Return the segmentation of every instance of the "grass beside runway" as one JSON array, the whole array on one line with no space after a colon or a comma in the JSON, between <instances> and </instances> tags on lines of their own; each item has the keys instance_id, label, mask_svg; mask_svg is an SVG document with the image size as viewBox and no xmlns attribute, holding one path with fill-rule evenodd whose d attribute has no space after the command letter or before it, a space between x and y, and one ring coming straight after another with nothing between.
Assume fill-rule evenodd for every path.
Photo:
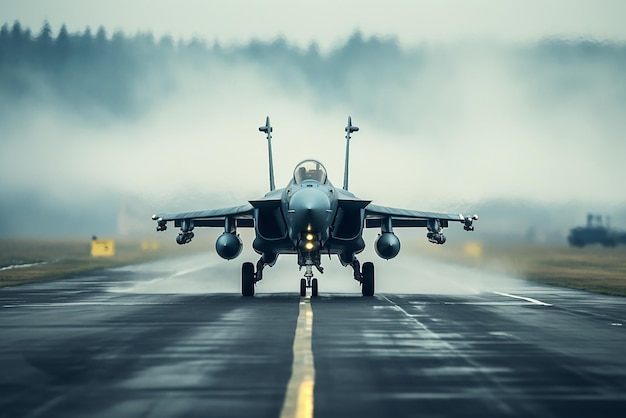
<instances>
[{"instance_id":1,"label":"grass beside runway","mask_svg":"<svg viewBox=\"0 0 626 418\"><path fill-rule=\"evenodd\" d=\"M565 246L551 247L533 247L525 251L519 251L519 255L509 257L512 262L519 258L518 266L526 278L532 280L547 284L567 287L614 295L626 296L626 251L625 247L615 248L596 247L580 249Z\"/></svg>"},{"instance_id":2,"label":"grass beside runway","mask_svg":"<svg viewBox=\"0 0 626 418\"><path fill-rule=\"evenodd\" d=\"M574 248L564 245L542 245L499 243L462 244L448 243L443 246L420 244L412 248L407 245L403 252L414 250L419 254L446 261L514 276L546 284L585 290L612 295L626 296L626 246L607 248L596 246ZM49 239L0 239L0 287L17 285L32 282L54 280L99 269L120 266L180 255L188 255L195 251L213 251L214 236L209 236L202 242L196 242L192 245L179 246L170 238L158 241L158 249L142 250L140 240L115 240L116 251L114 257L91 257L91 240Z\"/></svg>"},{"instance_id":3,"label":"grass beside runway","mask_svg":"<svg viewBox=\"0 0 626 418\"><path fill-rule=\"evenodd\" d=\"M91 241L87 239L1 239L0 244L0 287L11 286L34 282L54 280L74 275L104 268L116 267L181 254L177 250L178 246L174 243L162 241L157 241L157 248L147 249L142 249L142 240L115 240L115 255L108 257L91 257Z\"/></svg>"},{"instance_id":4,"label":"grass beside runway","mask_svg":"<svg viewBox=\"0 0 626 418\"><path fill-rule=\"evenodd\" d=\"M457 262L475 267L503 273L546 284L584 290L612 295L626 296L626 245L613 248L606 248L599 246L591 246L583 248L574 248L566 245L491 243L472 244L445 247L447 251L437 251L438 249L419 248L424 253L433 254L446 260Z\"/></svg>"}]
</instances>

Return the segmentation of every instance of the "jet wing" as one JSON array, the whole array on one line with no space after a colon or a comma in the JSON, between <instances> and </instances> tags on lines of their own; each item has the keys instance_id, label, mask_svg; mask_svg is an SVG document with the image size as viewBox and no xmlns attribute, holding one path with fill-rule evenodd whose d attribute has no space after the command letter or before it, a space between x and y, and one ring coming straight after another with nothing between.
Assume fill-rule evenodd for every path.
<instances>
[{"instance_id":1,"label":"jet wing","mask_svg":"<svg viewBox=\"0 0 626 418\"><path fill-rule=\"evenodd\" d=\"M384 219L391 219L391 227L428 227L433 221L437 221L441 227L447 227L449 222L456 222L465 223L466 228L472 228L472 221L477 219L477 216L467 217L461 214L419 211L406 209L402 209L372 204L365 207L365 226L368 228L380 228Z\"/></svg>"},{"instance_id":2,"label":"jet wing","mask_svg":"<svg viewBox=\"0 0 626 418\"><path fill-rule=\"evenodd\" d=\"M175 227L180 227L184 221L192 221L194 227L224 227L227 218L234 220L237 227L254 227L254 208L250 203L239 206L213 209L191 212L186 212L170 214L157 214L153 215L152 219L158 222L160 228L164 227L168 221L174 221Z\"/></svg>"}]
</instances>

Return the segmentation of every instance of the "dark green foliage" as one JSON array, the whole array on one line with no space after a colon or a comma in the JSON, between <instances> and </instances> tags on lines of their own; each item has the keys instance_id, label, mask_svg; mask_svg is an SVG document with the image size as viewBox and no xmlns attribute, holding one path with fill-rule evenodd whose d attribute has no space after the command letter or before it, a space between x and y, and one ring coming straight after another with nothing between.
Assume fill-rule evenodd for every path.
<instances>
[{"instance_id":1,"label":"dark green foliage","mask_svg":"<svg viewBox=\"0 0 626 418\"><path fill-rule=\"evenodd\" d=\"M287 92L297 91L305 87L312 88L319 93L319 103L332 99L365 102L372 93L385 88L381 79L392 73L394 82L400 82L412 74L405 69L414 57L402 51L393 39L364 39L360 33L353 35L343 47L337 48L325 56L321 54L315 44L304 50L291 45L283 38L272 42L250 41L247 45L225 48L216 43L211 46L198 39L176 43L170 36L157 40L149 33L128 37L119 31L110 37L102 26L94 34L88 26L82 33L69 33L63 25L56 36L46 21L35 38L16 21L12 26L5 24L0 30L0 92L4 101L2 106L10 113L11 105L26 100L52 99L55 107L64 106L80 115L92 118L94 111L120 118L136 117L149 110L150 104L168 97L177 88L179 69L189 69L208 74L211 67L217 65L240 66L253 69L259 76L280 83L280 88ZM367 82L368 90L359 88L364 78ZM1 111L0 118L7 117L7 112Z\"/></svg>"},{"instance_id":2,"label":"dark green foliage","mask_svg":"<svg viewBox=\"0 0 626 418\"><path fill-rule=\"evenodd\" d=\"M16 21L12 25L4 24L0 29L0 120L11 120L20 103L39 104L44 100L56 108L64 108L77 116L91 120L111 118L132 119L149 112L150 107L174 94L184 78L181 71L193 71L203 77L203 82L219 84L225 81L212 76L211 70L217 66L251 70L281 93L289 95L310 92L313 104L323 108L330 102L345 105L356 112L370 117L374 123L383 123L399 127L409 119L418 118L422 127L428 124L427 112L434 108L448 109L462 103L463 91L446 95L442 93L466 66L482 59L480 54L472 55L472 45L424 45L413 49L402 48L395 38L365 37L357 31L344 44L322 54L314 43L307 49L298 48L282 38L269 42L252 40L246 45L226 47L196 39L187 42L175 41L168 36L156 40L150 32L127 36L120 32L108 34L102 26L94 32L88 27L82 32L70 33L64 25L56 33L46 20L36 35ZM539 102L557 103L564 97L571 97L593 88L607 77L621 77L626 66L626 47L621 44L583 40L569 41L552 39L528 45L509 45L506 56L495 50L491 54L517 70L512 76L529 83L528 88ZM615 85L611 95L626 102L626 86Z\"/></svg>"},{"instance_id":3,"label":"dark green foliage","mask_svg":"<svg viewBox=\"0 0 626 418\"><path fill-rule=\"evenodd\" d=\"M100 27L94 36L88 27L81 33L70 34L64 25L55 37L47 21L36 37L31 36L30 31L22 28L18 21L10 27L6 23L0 30L0 92L3 99L3 107L10 111L10 105L30 100L37 101L52 99L55 106L64 106L75 112L97 108L110 115L125 117L135 115L145 109L138 101L137 90L142 88L141 81L152 68L167 69L175 51L158 46L151 36L139 35L129 39L120 33L109 39L104 28ZM167 71L161 71L161 77L168 77ZM159 95L164 92L156 90L152 94Z\"/></svg>"}]
</instances>

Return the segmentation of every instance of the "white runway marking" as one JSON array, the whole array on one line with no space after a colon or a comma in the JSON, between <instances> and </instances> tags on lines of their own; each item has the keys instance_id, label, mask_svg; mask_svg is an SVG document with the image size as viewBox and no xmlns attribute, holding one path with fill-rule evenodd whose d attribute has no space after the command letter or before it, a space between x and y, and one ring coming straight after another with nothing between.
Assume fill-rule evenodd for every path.
<instances>
[{"instance_id":1,"label":"white runway marking","mask_svg":"<svg viewBox=\"0 0 626 418\"><path fill-rule=\"evenodd\" d=\"M48 264L48 262L38 262L37 263L21 264L10 265L8 266L2 267L1 266L0 271L15 269L22 268L26 268L34 266Z\"/></svg>"},{"instance_id":2,"label":"white runway marking","mask_svg":"<svg viewBox=\"0 0 626 418\"><path fill-rule=\"evenodd\" d=\"M524 300L534 304L545 306L552 306L552 305L532 298L505 293L501 292L493 291L492 293L507 297Z\"/></svg>"}]
</instances>

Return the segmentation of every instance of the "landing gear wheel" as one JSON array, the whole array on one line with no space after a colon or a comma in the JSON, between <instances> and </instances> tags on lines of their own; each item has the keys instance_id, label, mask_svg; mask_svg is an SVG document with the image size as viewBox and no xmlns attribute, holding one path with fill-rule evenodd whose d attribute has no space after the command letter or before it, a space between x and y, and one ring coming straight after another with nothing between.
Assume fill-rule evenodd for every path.
<instances>
[{"instance_id":1,"label":"landing gear wheel","mask_svg":"<svg viewBox=\"0 0 626 418\"><path fill-rule=\"evenodd\" d=\"M312 285L312 294L311 292L312 297L317 297L318 295L318 279L313 277L311 287Z\"/></svg>"},{"instance_id":2,"label":"landing gear wheel","mask_svg":"<svg viewBox=\"0 0 626 418\"><path fill-rule=\"evenodd\" d=\"M254 286L255 282L254 273L254 266L251 262L246 262L242 264L242 296L254 296Z\"/></svg>"},{"instance_id":3,"label":"landing gear wheel","mask_svg":"<svg viewBox=\"0 0 626 418\"><path fill-rule=\"evenodd\" d=\"M307 284L306 279L302 278L300 281L300 296L302 297L306 296L306 292Z\"/></svg>"},{"instance_id":4,"label":"landing gear wheel","mask_svg":"<svg viewBox=\"0 0 626 418\"><path fill-rule=\"evenodd\" d=\"M373 263L369 262L365 262L362 267L362 296L374 296L374 267Z\"/></svg>"}]
</instances>

